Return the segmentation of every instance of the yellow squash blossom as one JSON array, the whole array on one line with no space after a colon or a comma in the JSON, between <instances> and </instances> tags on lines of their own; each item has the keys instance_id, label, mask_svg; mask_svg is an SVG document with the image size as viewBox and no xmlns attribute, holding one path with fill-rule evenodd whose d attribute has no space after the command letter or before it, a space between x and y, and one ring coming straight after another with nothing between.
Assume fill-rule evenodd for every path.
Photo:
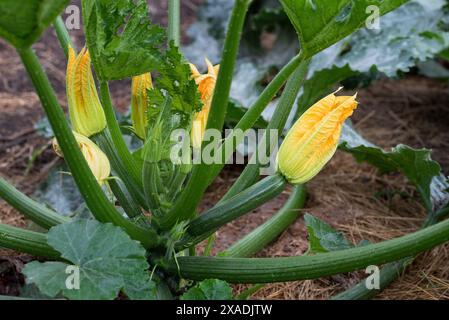
<instances>
[{"instance_id":1,"label":"yellow squash blossom","mask_svg":"<svg viewBox=\"0 0 449 320\"><path fill-rule=\"evenodd\" d=\"M146 135L147 117L147 111L148 101L147 103L148 96L147 91L153 87L151 74L149 73L138 76L132 78L132 88L131 111L131 117L134 129L136 133L141 139L145 139Z\"/></svg>"},{"instance_id":2,"label":"yellow squash blossom","mask_svg":"<svg viewBox=\"0 0 449 320\"><path fill-rule=\"evenodd\" d=\"M91 60L88 51L84 48L77 57L73 49L69 46L69 55L66 79L68 106L69 104L69 112L72 125L74 131L88 137L100 132L106 127L106 118L101 104L98 95L92 73L91 66Z\"/></svg>"},{"instance_id":3,"label":"yellow squash blossom","mask_svg":"<svg viewBox=\"0 0 449 320\"><path fill-rule=\"evenodd\" d=\"M198 86L198 89L201 95L201 99L203 103L203 107L201 111L196 114L193 123L192 132L191 134L192 144L194 148L200 148L203 140L207 124L210 109L212 101L219 70L219 65L213 66L211 62L206 59L206 61L208 68L208 74L201 74L195 66L191 64L192 76Z\"/></svg>"},{"instance_id":4,"label":"yellow squash blossom","mask_svg":"<svg viewBox=\"0 0 449 320\"><path fill-rule=\"evenodd\" d=\"M308 111L304 113L291 129L280 148L277 158L278 171L284 175L290 183L297 184L302 184L310 180L317 175L333 156L337 149L343 125L345 120L352 115L358 104L356 100L356 96L336 96L335 93L326 97L311 107Z\"/></svg>"},{"instance_id":5,"label":"yellow squash blossom","mask_svg":"<svg viewBox=\"0 0 449 320\"><path fill-rule=\"evenodd\" d=\"M110 175L111 171L110 165L109 161L107 157L103 152L95 143L85 136L74 132L74 134L82 153L86 160L92 172L96 178L98 182L102 185ZM53 147L56 153L61 157L63 157L62 152L56 139L53 139Z\"/></svg>"}]
</instances>

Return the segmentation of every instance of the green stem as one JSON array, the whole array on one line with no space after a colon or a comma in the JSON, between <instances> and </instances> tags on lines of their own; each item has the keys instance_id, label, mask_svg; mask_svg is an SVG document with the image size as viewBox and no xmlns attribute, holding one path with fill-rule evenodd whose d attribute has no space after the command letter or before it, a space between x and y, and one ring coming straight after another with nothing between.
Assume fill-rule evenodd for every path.
<instances>
[{"instance_id":1,"label":"green stem","mask_svg":"<svg viewBox=\"0 0 449 320\"><path fill-rule=\"evenodd\" d=\"M139 241L148 248L157 245L157 236L153 231L147 230L135 225L123 217L108 200L91 171L84 157L81 152L73 134L67 123L64 113L58 102L53 89L37 57L32 49L29 48L18 51L25 67L31 79L57 139L73 177L87 205L96 219L102 222L110 222L117 226L121 227L134 239Z\"/></svg>"},{"instance_id":2,"label":"green stem","mask_svg":"<svg viewBox=\"0 0 449 320\"><path fill-rule=\"evenodd\" d=\"M194 245L188 248L189 257L190 256L196 256L196 246Z\"/></svg>"},{"instance_id":3,"label":"green stem","mask_svg":"<svg viewBox=\"0 0 449 320\"><path fill-rule=\"evenodd\" d=\"M233 257L249 257L257 253L274 240L300 216L300 208L302 208L305 202L306 196L306 188L302 185L297 185L294 190L288 201L278 213L266 222L224 251L218 255L220 256Z\"/></svg>"},{"instance_id":4,"label":"green stem","mask_svg":"<svg viewBox=\"0 0 449 320\"><path fill-rule=\"evenodd\" d=\"M47 238L46 234L34 232L1 224L0 225L0 247L9 249L24 253L27 253L36 256L49 258L54 259L60 258L60 254L57 252L47 244Z\"/></svg>"},{"instance_id":5,"label":"green stem","mask_svg":"<svg viewBox=\"0 0 449 320\"><path fill-rule=\"evenodd\" d=\"M247 289L235 297L235 300L247 300L258 291L264 287L266 285L262 284L256 284Z\"/></svg>"},{"instance_id":6,"label":"green stem","mask_svg":"<svg viewBox=\"0 0 449 320\"><path fill-rule=\"evenodd\" d=\"M57 37L62 48L65 54L66 58L68 58L68 50L69 46L73 48L76 52L77 50L67 30L63 20L61 16L58 16L55 21L53 25L56 32Z\"/></svg>"},{"instance_id":7,"label":"green stem","mask_svg":"<svg viewBox=\"0 0 449 320\"><path fill-rule=\"evenodd\" d=\"M193 243L198 243L213 234L217 229L226 224L249 212L277 196L285 189L287 182L283 176L277 174L272 176L267 177L238 195L226 201L222 202L190 222L187 229L187 233L185 239L181 240L181 244L177 248L190 246Z\"/></svg>"},{"instance_id":8,"label":"green stem","mask_svg":"<svg viewBox=\"0 0 449 320\"><path fill-rule=\"evenodd\" d=\"M302 62L302 58L300 54L298 54L280 71L264 90L256 101L248 110L235 127L233 132L226 138L224 143L218 151L219 154L224 154L225 149L235 151L236 147L242 142L242 137L236 133L240 130L244 132L252 128L262 113L289 78ZM223 161L223 164L214 164L209 180L210 184L223 168L226 162L227 161ZM228 154L225 158L232 156Z\"/></svg>"},{"instance_id":9,"label":"green stem","mask_svg":"<svg viewBox=\"0 0 449 320\"><path fill-rule=\"evenodd\" d=\"M181 28L181 9L180 0L168 0L168 37L169 41L173 41L176 46L180 48Z\"/></svg>"},{"instance_id":10,"label":"green stem","mask_svg":"<svg viewBox=\"0 0 449 320\"><path fill-rule=\"evenodd\" d=\"M16 189L5 180L0 177L0 197L26 217L40 226L46 229L49 229L54 226L60 224L71 221L70 219L59 214L58 213L35 201L30 198Z\"/></svg>"},{"instance_id":11,"label":"green stem","mask_svg":"<svg viewBox=\"0 0 449 320\"><path fill-rule=\"evenodd\" d=\"M129 194L135 203L134 207L139 204L142 208L148 209L145 199L144 195L139 185L128 172L125 164L117 149L110 132L107 128L90 138L97 143L107 156L111 164L113 170L115 174L119 177L126 187Z\"/></svg>"},{"instance_id":12,"label":"green stem","mask_svg":"<svg viewBox=\"0 0 449 320\"><path fill-rule=\"evenodd\" d=\"M131 196L126 188L122 182L113 179L108 182L111 189L118 201L120 205L123 209L129 218L133 218L142 215L141 207L136 203L135 199Z\"/></svg>"},{"instance_id":13,"label":"green stem","mask_svg":"<svg viewBox=\"0 0 449 320\"><path fill-rule=\"evenodd\" d=\"M154 162L146 161L143 166L143 175L144 179L143 183L143 187L146 197L147 202L150 209L155 218L159 219L162 215L164 211L162 198L163 199L165 195L165 187L161 175L161 171L158 164Z\"/></svg>"},{"instance_id":14,"label":"green stem","mask_svg":"<svg viewBox=\"0 0 449 320\"><path fill-rule=\"evenodd\" d=\"M280 99L278 107L266 129L263 139L266 143L260 145L250 160L249 163L237 180L223 198L222 201L230 198L241 192L253 184L255 180L259 177L259 173L261 165L258 160L258 155L261 154L269 155L273 145L278 143L278 140L270 141L269 136L271 130L277 130L277 132L282 132L284 128L295 101L302 86L306 78L308 69L309 61L305 61L299 66L288 81L285 89Z\"/></svg>"},{"instance_id":15,"label":"green stem","mask_svg":"<svg viewBox=\"0 0 449 320\"><path fill-rule=\"evenodd\" d=\"M252 0L236 0L229 24L224 46L221 64L208 119L207 129L215 129L222 130L228 105L230 91L243 27L247 11ZM194 167L191 178L172 209L164 217L161 221L161 227L166 230L171 228L176 222L188 219L193 215L207 187L210 173L211 165L201 164Z\"/></svg>"},{"instance_id":16,"label":"green stem","mask_svg":"<svg viewBox=\"0 0 449 320\"><path fill-rule=\"evenodd\" d=\"M104 110L108 127L116 152L121 159L124 167L130 176L135 182L138 186L142 187L142 171L138 164L133 157L128 148L125 142L118 122L116 116L115 112L110 95L109 86L107 81L100 81L100 90L102 103Z\"/></svg>"},{"instance_id":17,"label":"green stem","mask_svg":"<svg viewBox=\"0 0 449 320\"><path fill-rule=\"evenodd\" d=\"M312 279L358 270L369 265L379 265L412 256L449 241L449 219L423 230L395 239L365 246L310 256L300 256L280 258L238 258L216 257L179 257L176 264L172 260L167 266L171 272L178 272L178 265L181 276L186 279L199 280L214 278L221 279L233 283L260 283L279 282Z\"/></svg>"},{"instance_id":18,"label":"green stem","mask_svg":"<svg viewBox=\"0 0 449 320\"><path fill-rule=\"evenodd\" d=\"M211 256L213 247L216 237L215 233L214 235L213 233L208 239L206 246L204 250L203 256Z\"/></svg>"},{"instance_id":19,"label":"green stem","mask_svg":"<svg viewBox=\"0 0 449 320\"><path fill-rule=\"evenodd\" d=\"M214 129L221 130L223 127L229 100L229 96L237 57L244 23L249 6L252 0L236 0L229 24L224 46L222 59L220 67L220 71L217 80L207 124L207 129Z\"/></svg>"},{"instance_id":20,"label":"green stem","mask_svg":"<svg viewBox=\"0 0 449 320\"><path fill-rule=\"evenodd\" d=\"M186 179L188 174L187 174L178 168L174 169L176 170L175 174L171 182L170 183L168 190L169 190L169 194L168 196L169 200L174 201L176 197L182 189L182 187Z\"/></svg>"}]
</instances>

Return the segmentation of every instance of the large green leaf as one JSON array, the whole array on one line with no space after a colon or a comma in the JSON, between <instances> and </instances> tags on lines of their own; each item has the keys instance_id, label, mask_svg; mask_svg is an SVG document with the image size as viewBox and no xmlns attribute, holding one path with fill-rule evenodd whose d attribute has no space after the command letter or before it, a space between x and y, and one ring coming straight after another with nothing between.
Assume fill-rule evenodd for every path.
<instances>
[{"instance_id":1,"label":"large green leaf","mask_svg":"<svg viewBox=\"0 0 449 320\"><path fill-rule=\"evenodd\" d=\"M232 289L229 284L224 281L215 279L209 279L203 281L199 283L195 286L191 288L185 293L181 296L181 300L228 300L232 299Z\"/></svg>"},{"instance_id":2,"label":"large green leaf","mask_svg":"<svg viewBox=\"0 0 449 320\"><path fill-rule=\"evenodd\" d=\"M69 2L69 0L23 0L19 1L15 0L0 0L0 36L8 41L14 46L18 48L26 48L32 45L40 36L49 24L53 22L60 12Z\"/></svg>"},{"instance_id":3,"label":"large green leaf","mask_svg":"<svg viewBox=\"0 0 449 320\"><path fill-rule=\"evenodd\" d=\"M130 299L155 299L157 294L155 282L151 281L148 270L149 266L146 259L145 250L139 243L133 240L121 229L110 224L102 224L94 220L80 220L56 226L48 232L48 243L55 249L60 252L62 257L69 262L30 262L23 270L29 284L35 284L44 295L54 297L61 293L66 298L79 300L100 299L115 299L122 288ZM79 289L69 290L66 285L66 281L69 276L66 272L67 268L72 265L79 267Z\"/></svg>"},{"instance_id":4,"label":"large green leaf","mask_svg":"<svg viewBox=\"0 0 449 320\"><path fill-rule=\"evenodd\" d=\"M411 0L405 5L381 18L379 30L371 30L364 28L315 56L311 64L311 71L329 68L334 65L342 67L348 64L354 71L367 72L374 66L379 71L390 77L397 76L398 72L407 72L419 62L427 61L449 46L449 34L447 26L449 18L444 8L444 0Z\"/></svg>"},{"instance_id":5,"label":"large green leaf","mask_svg":"<svg viewBox=\"0 0 449 320\"><path fill-rule=\"evenodd\" d=\"M161 58L160 47L164 39L164 33L163 29L151 23L148 17L148 7L145 0L82 0L85 32L88 45L96 71L101 79L106 80L121 79L142 74L156 70L161 64Z\"/></svg>"},{"instance_id":6,"label":"large green leaf","mask_svg":"<svg viewBox=\"0 0 449 320\"><path fill-rule=\"evenodd\" d=\"M308 253L314 254L340 250L347 249L352 247L350 243L346 239L342 233L335 230L331 226L317 218L309 214L305 214L304 218L308 234L309 245L309 249Z\"/></svg>"},{"instance_id":7,"label":"large green leaf","mask_svg":"<svg viewBox=\"0 0 449 320\"><path fill-rule=\"evenodd\" d=\"M441 168L439 164L431 159L431 151L425 149L417 150L404 145L399 145L390 152L385 152L380 148L361 145L356 147L351 147L345 142L339 148L350 153L360 162L366 162L378 168L381 173L388 173L394 171L401 171L416 187L427 209L430 213L433 209L430 187L433 179L441 174Z\"/></svg>"},{"instance_id":8,"label":"large green leaf","mask_svg":"<svg viewBox=\"0 0 449 320\"><path fill-rule=\"evenodd\" d=\"M323 50L352 33L364 25L372 12L367 12L367 7L373 5L378 7L381 15L385 14L395 9L409 0L334 0L330 1L318 0L281 0L282 5L297 31L299 35L304 57L308 58Z\"/></svg>"}]
</instances>

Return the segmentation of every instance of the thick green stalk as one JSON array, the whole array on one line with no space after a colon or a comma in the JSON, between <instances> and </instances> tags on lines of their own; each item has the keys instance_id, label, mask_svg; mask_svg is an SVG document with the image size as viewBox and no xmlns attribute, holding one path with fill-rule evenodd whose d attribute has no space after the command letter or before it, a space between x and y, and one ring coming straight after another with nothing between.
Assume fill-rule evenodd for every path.
<instances>
[{"instance_id":1,"label":"thick green stalk","mask_svg":"<svg viewBox=\"0 0 449 320\"><path fill-rule=\"evenodd\" d=\"M269 155L274 142L274 144L278 143L278 140L272 141L269 138L270 130L277 130L278 132L282 132L288 119L290 113L298 95L299 91L303 84L307 76L309 61L305 61L299 66L288 81L285 89L280 99L278 107L266 129L267 131L262 139L268 143L264 144L261 144L242 173L237 180L223 198L222 201L230 198L241 192L250 186L259 177L260 165L258 162L258 154L264 154Z\"/></svg>"},{"instance_id":2,"label":"thick green stalk","mask_svg":"<svg viewBox=\"0 0 449 320\"><path fill-rule=\"evenodd\" d=\"M148 205L154 217L158 218L162 215L163 211L163 207L162 207L165 188L161 175L161 171L159 167L158 163L148 161L143 164L143 175L144 179L143 183L143 187Z\"/></svg>"},{"instance_id":3,"label":"thick green stalk","mask_svg":"<svg viewBox=\"0 0 449 320\"><path fill-rule=\"evenodd\" d=\"M309 256L300 256L280 258L238 258L216 257L178 257L176 262L172 261L166 266L173 272L178 272L178 265L181 276L186 279L199 280L214 278L221 279L233 283L260 283L279 282L312 279L353 271L372 265L379 265L412 256L449 241L449 219L423 230L395 239L365 246Z\"/></svg>"},{"instance_id":4,"label":"thick green stalk","mask_svg":"<svg viewBox=\"0 0 449 320\"><path fill-rule=\"evenodd\" d=\"M70 221L70 219L61 215L45 206L33 200L16 189L5 180L0 177L0 197L26 217L40 226L46 229L49 229L56 225Z\"/></svg>"},{"instance_id":5,"label":"thick green stalk","mask_svg":"<svg viewBox=\"0 0 449 320\"><path fill-rule=\"evenodd\" d=\"M60 254L47 244L47 238L46 234L34 232L1 224L0 225L0 247L9 249L24 253L27 253L36 256L49 258L54 259L60 258Z\"/></svg>"},{"instance_id":6,"label":"thick green stalk","mask_svg":"<svg viewBox=\"0 0 449 320\"><path fill-rule=\"evenodd\" d=\"M138 186L142 187L142 168L138 164L136 160L134 159L125 142L118 122L116 116L110 95L109 86L107 81L100 81L100 90L102 103L104 110L108 127L116 152L121 159L122 162L125 169Z\"/></svg>"},{"instance_id":7,"label":"thick green stalk","mask_svg":"<svg viewBox=\"0 0 449 320\"><path fill-rule=\"evenodd\" d=\"M236 0L230 20L225 41L219 75L218 76L208 119L207 129L216 129L221 130L223 127L226 115L229 100L229 96L237 57L239 48L242 31L248 9L252 0Z\"/></svg>"},{"instance_id":8,"label":"thick green stalk","mask_svg":"<svg viewBox=\"0 0 449 320\"><path fill-rule=\"evenodd\" d=\"M127 170L127 168L123 159L118 152L115 144L108 128L95 135L90 138L97 143L107 156L111 164L112 168L114 172L121 180L126 187L129 194L135 203L135 207L137 204L146 209L148 209L143 192L138 182L134 180Z\"/></svg>"},{"instance_id":9,"label":"thick green stalk","mask_svg":"<svg viewBox=\"0 0 449 320\"><path fill-rule=\"evenodd\" d=\"M110 222L124 229L132 238L141 242L145 246L149 248L158 245L158 238L154 231L144 229L135 225L131 222L123 217L108 200L91 171L84 157L81 152L73 134L67 123L64 113L58 102L53 89L33 50L30 48L18 51L25 67L31 79L57 139L73 177L87 205L96 219L102 222Z\"/></svg>"},{"instance_id":10,"label":"thick green stalk","mask_svg":"<svg viewBox=\"0 0 449 320\"><path fill-rule=\"evenodd\" d=\"M66 58L68 58L68 50L69 46L73 48L76 52L77 50L70 37L63 20L60 15L58 16L55 21L53 25L56 32L57 37L61 46L64 51Z\"/></svg>"},{"instance_id":11,"label":"thick green stalk","mask_svg":"<svg viewBox=\"0 0 449 320\"><path fill-rule=\"evenodd\" d=\"M180 46L181 30L181 9L180 0L168 0L168 37L169 41L173 41L178 48Z\"/></svg>"},{"instance_id":12,"label":"thick green stalk","mask_svg":"<svg viewBox=\"0 0 449 320\"><path fill-rule=\"evenodd\" d=\"M187 247L193 244L198 243L213 234L217 229L226 224L251 211L277 196L285 189L287 182L283 176L277 174L272 176L267 177L238 195L226 201L222 202L190 222L187 228L187 232L185 239L181 240L182 246Z\"/></svg>"},{"instance_id":13,"label":"thick green stalk","mask_svg":"<svg viewBox=\"0 0 449 320\"><path fill-rule=\"evenodd\" d=\"M168 188L169 192L168 196L170 201L174 201L179 193L182 189L184 183L187 178L188 174L184 172L178 168L175 168L175 173L170 183Z\"/></svg>"},{"instance_id":14,"label":"thick green stalk","mask_svg":"<svg viewBox=\"0 0 449 320\"><path fill-rule=\"evenodd\" d=\"M142 209L136 202L130 194L122 182L115 179L111 179L108 183L113 193L117 199L120 205L123 209L129 218L133 218L142 215Z\"/></svg>"},{"instance_id":15,"label":"thick green stalk","mask_svg":"<svg viewBox=\"0 0 449 320\"><path fill-rule=\"evenodd\" d=\"M306 199L306 188L302 185L295 186L293 193L280 211L274 216L266 222L224 251L218 255L220 256L233 257L249 257L257 253L273 241L293 223L297 219L300 214L300 208L302 208Z\"/></svg>"},{"instance_id":16,"label":"thick green stalk","mask_svg":"<svg viewBox=\"0 0 449 320\"><path fill-rule=\"evenodd\" d=\"M243 27L247 11L252 0L236 0L229 24L224 46L221 64L208 119L207 129L216 129L221 130L223 127L229 100L229 96ZM171 211L167 213L161 221L161 227L166 230L171 228L176 222L188 219L193 215L207 187L209 179L211 165L201 164L195 166L190 179Z\"/></svg>"}]
</instances>

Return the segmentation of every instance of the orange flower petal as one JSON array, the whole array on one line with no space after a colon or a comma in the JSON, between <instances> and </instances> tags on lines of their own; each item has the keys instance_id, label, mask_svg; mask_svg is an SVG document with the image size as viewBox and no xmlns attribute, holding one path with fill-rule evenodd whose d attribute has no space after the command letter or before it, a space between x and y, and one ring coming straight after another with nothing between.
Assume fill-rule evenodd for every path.
<instances>
[{"instance_id":1,"label":"orange flower petal","mask_svg":"<svg viewBox=\"0 0 449 320\"><path fill-rule=\"evenodd\" d=\"M91 136L103 130L106 126L106 120L104 112L99 99L92 73L90 55L84 47L76 58L73 48L69 48L69 55L66 80L66 86L69 109L69 113L73 129L77 132L85 136Z\"/></svg>"},{"instance_id":2,"label":"orange flower petal","mask_svg":"<svg viewBox=\"0 0 449 320\"><path fill-rule=\"evenodd\" d=\"M303 114L291 129L280 148L277 160L278 169L292 184L302 184L310 180L317 175L333 156L337 149L344 121L353 114L358 105L356 100L356 96L342 96L338 97L332 94L319 101Z\"/></svg>"}]
</instances>

